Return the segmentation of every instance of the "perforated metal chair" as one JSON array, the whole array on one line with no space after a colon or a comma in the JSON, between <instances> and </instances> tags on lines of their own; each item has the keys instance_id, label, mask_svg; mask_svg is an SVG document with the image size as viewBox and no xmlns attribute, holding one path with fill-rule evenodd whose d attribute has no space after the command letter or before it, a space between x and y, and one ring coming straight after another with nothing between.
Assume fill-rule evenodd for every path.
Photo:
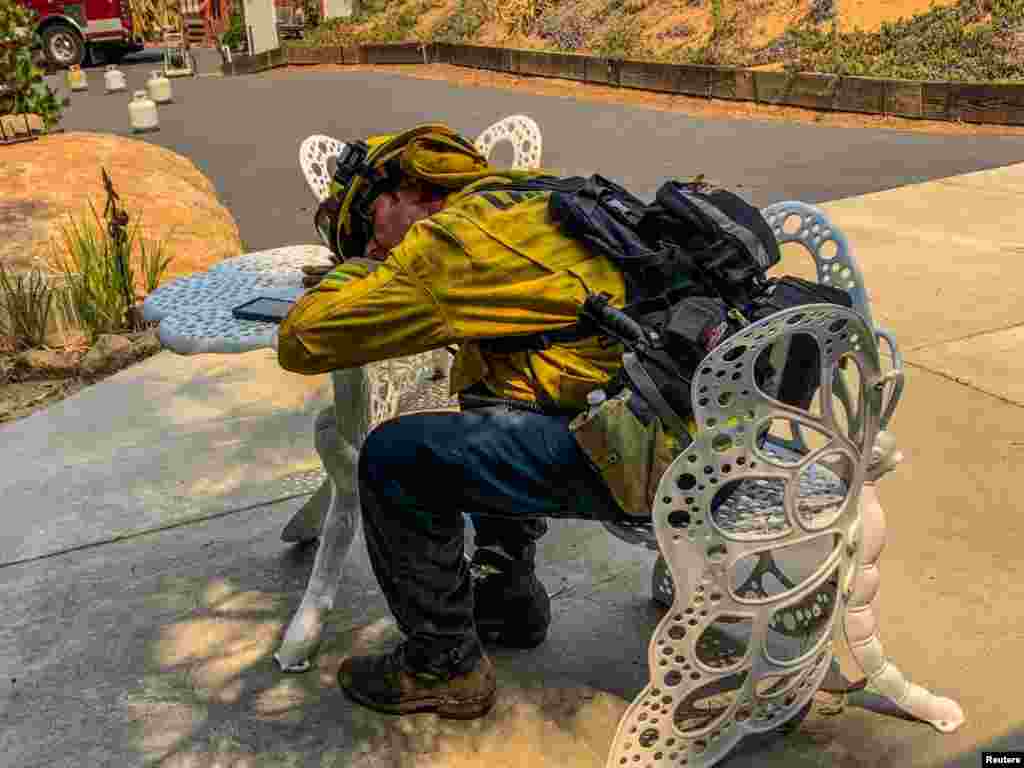
<instances>
[{"instance_id":1,"label":"perforated metal chair","mask_svg":"<svg viewBox=\"0 0 1024 768\"><path fill-rule=\"evenodd\" d=\"M485 129L476 140L475 145L484 156L489 158L495 147L502 141L511 141L515 152L515 168L539 168L541 153L541 132L535 121L523 115L514 115L502 119ZM332 177L331 160L339 155L346 144L336 139L322 134L313 134L302 141L299 150L299 163L305 180L316 201L321 202L327 197ZM303 542L315 540L319 534L320 523L332 497L329 478L324 483L307 505L285 527L282 537L287 542ZM329 435L335 418L335 408L329 407L318 415L314 431L319 436ZM442 378L450 368L451 361L444 349L432 357L434 361L433 379Z\"/></svg>"},{"instance_id":2,"label":"perforated metal chair","mask_svg":"<svg viewBox=\"0 0 1024 768\"><path fill-rule=\"evenodd\" d=\"M763 211L781 243L798 241L814 256L819 280L850 292L855 311L825 304L775 314L727 340L701 363L693 384L693 408L699 431L694 443L668 468L659 485L650 523L605 524L614 535L661 552L652 577L653 596L669 610L653 634L649 649L650 681L622 718L606 765L625 766L714 766L745 735L776 730L801 718L829 669L834 640L844 640L873 688L906 712L945 733L957 729L965 719L960 705L908 681L883 651L873 607L880 585L878 562L885 539L884 517L874 483L902 459L885 428L903 391L902 361L892 334L873 326L864 284L845 237L817 207L789 201ZM777 371L795 333L812 337L821 361L822 387L808 410L786 405L774 399L775 381L754 381L755 361L766 357ZM880 341L889 346L891 370L883 374Z\"/></svg>"},{"instance_id":3,"label":"perforated metal chair","mask_svg":"<svg viewBox=\"0 0 1024 768\"><path fill-rule=\"evenodd\" d=\"M300 143L299 156L300 167L307 184L318 203L326 199L331 181L332 172L329 168L330 159L338 157L345 143L325 135L314 134L308 137Z\"/></svg>"},{"instance_id":4,"label":"perforated metal chair","mask_svg":"<svg viewBox=\"0 0 1024 768\"><path fill-rule=\"evenodd\" d=\"M655 631L648 651L651 681L623 716L607 765L632 764L636 755L644 765L713 765L746 734L773 730L799 714L822 682L832 657L832 631L852 593L860 544L859 494L869 465L880 413L882 374L869 326L858 314L837 306L814 305L780 312L727 340L702 362L692 385L698 436L662 477L653 509L654 533L677 589L670 609ZM773 356L774 346L797 333L809 335L818 342L824 374L819 413L780 404L763 391L766 382L755 380L756 361ZM786 450L765 442L768 435L789 422L799 422L813 438L808 450ZM849 375L861 428L832 402L833 377Z\"/></svg>"},{"instance_id":5,"label":"perforated metal chair","mask_svg":"<svg viewBox=\"0 0 1024 768\"><path fill-rule=\"evenodd\" d=\"M850 296L854 310L866 320L874 336L887 347L893 369L902 372L896 377L880 418L881 429L886 429L903 391L903 361L894 337L890 332L873 326L872 313L863 277L846 237L819 208L798 201L787 201L771 205L762 210L780 245L796 243L802 246L814 261L819 282L846 291ZM666 608L673 601L672 584L663 558L658 558L652 574L652 597ZM609 530L620 538L655 549L656 543L649 526L645 523L635 526L610 526ZM782 447L800 448L801 432L797 424L791 441L776 435L772 441ZM788 352L788 341L782 340L773 350L775 367L780 367ZM836 393L841 400L847 396L844 387L845 383L841 378L836 381Z\"/></svg>"},{"instance_id":6,"label":"perforated metal chair","mask_svg":"<svg viewBox=\"0 0 1024 768\"><path fill-rule=\"evenodd\" d=\"M539 126L531 118L521 115L514 115L499 120L484 130L473 143L485 157L490 158L496 146L504 141L511 142L514 152L513 168L525 169L540 168L542 143ZM300 164L304 177L317 202L326 199L331 180L330 160L338 156L345 143L325 135L316 134L308 137L300 144L299 156Z\"/></svg>"},{"instance_id":7,"label":"perforated metal chair","mask_svg":"<svg viewBox=\"0 0 1024 768\"><path fill-rule=\"evenodd\" d=\"M504 141L512 144L514 153L512 167L518 169L536 169L540 167L542 154L542 139L539 127L533 119L523 115L512 115L498 121L482 131L475 142L475 146L485 157L490 158L496 146Z\"/></svg>"}]
</instances>

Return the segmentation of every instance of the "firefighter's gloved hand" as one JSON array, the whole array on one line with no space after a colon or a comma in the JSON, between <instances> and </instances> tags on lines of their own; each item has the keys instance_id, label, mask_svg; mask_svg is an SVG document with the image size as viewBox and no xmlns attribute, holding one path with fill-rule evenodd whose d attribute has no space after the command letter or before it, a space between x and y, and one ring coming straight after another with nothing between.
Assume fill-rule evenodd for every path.
<instances>
[{"instance_id":1,"label":"firefighter's gloved hand","mask_svg":"<svg viewBox=\"0 0 1024 768\"><path fill-rule=\"evenodd\" d=\"M322 279L335 268L336 265L326 265L319 264L315 265L306 265L301 268L303 273L302 284L304 288L312 288L319 284Z\"/></svg>"}]
</instances>

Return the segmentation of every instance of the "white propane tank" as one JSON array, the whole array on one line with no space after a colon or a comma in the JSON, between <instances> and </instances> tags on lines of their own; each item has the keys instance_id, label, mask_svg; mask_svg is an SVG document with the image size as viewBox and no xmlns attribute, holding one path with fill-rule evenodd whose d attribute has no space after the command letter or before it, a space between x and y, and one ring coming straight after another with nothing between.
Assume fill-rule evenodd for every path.
<instances>
[{"instance_id":1,"label":"white propane tank","mask_svg":"<svg viewBox=\"0 0 1024 768\"><path fill-rule=\"evenodd\" d=\"M67 80L69 88L73 91L84 91L88 89L88 82L86 77L78 65L73 65L68 68Z\"/></svg>"},{"instance_id":2,"label":"white propane tank","mask_svg":"<svg viewBox=\"0 0 1024 768\"><path fill-rule=\"evenodd\" d=\"M117 69L116 65L111 64L106 67L106 71L104 75L105 87L107 93L112 93L126 90L126 81L123 73Z\"/></svg>"},{"instance_id":3,"label":"white propane tank","mask_svg":"<svg viewBox=\"0 0 1024 768\"><path fill-rule=\"evenodd\" d=\"M150 99L157 104L169 103L172 99L171 83L169 79L164 76L159 70L154 70L147 82L147 88Z\"/></svg>"},{"instance_id":4,"label":"white propane tank","mask_svg":"<svg viewBox=\"0 0 1024 768\"><path fill-rule=\"evenodd\" d=\"M131 127L134 132L143 132L158 130L158 117L156 104L148 97L145 91L140 90L134 92L132 100L129 104L129 111Z\"/></svg>"}]
</instances>

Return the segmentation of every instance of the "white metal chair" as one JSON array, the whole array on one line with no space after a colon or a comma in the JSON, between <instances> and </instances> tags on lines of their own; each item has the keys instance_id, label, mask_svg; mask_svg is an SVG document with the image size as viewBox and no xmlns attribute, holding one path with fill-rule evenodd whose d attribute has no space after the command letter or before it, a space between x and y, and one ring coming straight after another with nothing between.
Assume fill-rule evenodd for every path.
<instances>
[{"instance_id":1,"label":"white metal chair","mask_svg":"<svg viewBox=\"0 0 1024 768\"><path fill-rule=\"evenodd\" d=\"M710 766L722 758L744 735L775 730L800 714L830 668L833 628L839 626L854 589L862 537L859 497L877 432L884 380L870 329L859 314L835 305L813 305L782 311L729 338L702 361L693 383L693 412L699 431L693 443L675 460L660 481L653 509L654 532L677 589L671 608L653 634L648 654L651 681L622 717L607 765L640 764ZM759 361L772 356L776 344L801 333L815 339L824 371L820 413L781 404L764 391L767 382L758 378ZM781 449L764 440L777 425L797 421L815 438L805 451ZM835 376L848 376L861 427L851 415L833 406L832 385Z\"/></svg>"},{"instance_id":2,"label":"white metal chair","mask_svg":"<svg viewBox=\"0 0 1024 768\"><path fill-rule=\"evenodd\" d=\"M535 121L526 116L514 115L502 119L485 129L476 140L475 145L484 156L489 158L496 145L502 141L512 142L515 153L514 165L518 168L539 168L541 153L541 132ZM321 202L327 197L332 177L331 160L338 157L345 143L327 135L314 134L302 141L299 150L299 163L304 177L316 201ZM312 541L318 537L326 511L337 497L329 475L321 487L284 529L282 537L285 542ZM328 407L318 414L314 430L320 455L330 455L336 447L336 441L332 439L332 431L336 423L336 407ZM434 377L443 376L451 365L445 350L434 356L435 366Z\"/></svg>"},{"instance_id":3,"label":"white metal chair","mask_svg":"<svg viewBox=\"0 0 1024 768\"><path fill-rule=\"evenodd\" d=\"M504 140L512 144L514 152L512 167L518 169L536 169L540 167L542 154L542 139L539 127L535 121L525 115L512 115L496 122L484 130L474 142L476 147L485 157L490 158L496 146Z\"/></svg>"},{"instance_id":4,"label":"white metal chair","mask_svg":"<svg viewBox=\"0 0 1024 768\"><path fill-rule=\"evenodd\" d=\"M853 256L853 252L845 235L829 221L824 212L813 206L800 202L788 201L774 204L763 209L762 213L772 229L779 244L797 243L803 246L814 260L819 282L844 290L850 295L854 310L865 319L869 327L873 327L872 315L863 276ZM666 607L672 604L674 598L664 559L659 558L652 575L652 595L655 601ZM901 396L903 388L903 379L901 374L893 387L881 415L880 426L882 430L886 429ZM903 372L903 360L892 333L875 327L873 333L881 341L885 341L893 361L893 369ZM656 548L653 538L643 528L629 531L611 531L622 538ZM774 349L776 362L784 361L787 351L786 341L782 341ZM784 445L799 449L802 441L800 427L796 424L792 444L783 440ZM845 399L844 381L841 377L836 381L837 397Z\"/></svg>"},{"instance_id":5,"label":"white metal chair","mask_svg":"<svg viewBox=\"0 0 1024 768\"><path fill-rule=\"evenodd\" d=\"M327 198L332 176L332 172L329 166L331 159L336 158L344 147L344 142L325 135L315 134L305 139L300 145L299 156L300 166L304 177L317 202L321 202Z\"/></svg>"},{"instance_id":6,"label":"white metal chair","mask_svg":"<svg viewBox=\"0 0 1024 768\"><path fill-rule=\"evenodd\" d=\"M540 167L542 146L541 132L537 123L527 116L513 115L498 121L484 130L474 142L476 147L488 159L497 145L504 140L513 144L514 153L513 168L532 169ZM343 142L328 136L317 134L308 137L300 145L299 156L300 166L307 183L316 200L320 202L326 199L331 181L330 160L338 156L344 146Z\"/></svg>"},{"instance_id":7,"label":"white metal chair","mask_svg":"<svg viewBox=\"0 0 1024 768\"><path fill-rule=\"evenodd\" d=\"M780 243L800 242L814 257L819 281L849 292L857 323L843 310L789 311L775 315L728 340L701 364L694 385L694 412L702 429L696 441L663 476L651 523L605 525L616 537L660 551L652 577L652 597L669 610L650 646L652 682L623 718L608 764L609 768L646 756L650 765L713 766L745 734L772 730L803 715L831 659L830 638L843 639L872 687L907 713L947 733L957 729L965 719L959 704L911 683L885 655L874 610L880 584L879 559L886 539L884 517L875 482L903 459L886 429L903 390L903 361L892 333L874 327L864 282L845 237L818 208L798 202L782 202L762 211ZM751 386L746 371L756 349L776 362L784 358L793 333L813 335L825 366L815 415L773 401L771 385ZM779 563L779 552L808 545L827 530L836 537L834 548L814 574L794 578L791 566ZM712 512L716 482L746 485ZM681 511L676 496L682 476L698 478ZM679 674L688 681L675 698L660 691ZM893 369L882 375L878 341L887 345ZM799 651L780 661L768 648L795 644ZM823 461L839 444L856 450L839 461ZM728 649L729 663L714 662L707 644ZM710 545L680 548L680 527L691 543L702 538ZM768 422L774 428L759 449L752 444ZM744 449L761 455L760 473L744 456ZM834 511L835 519L825 525L808 521ZM667 730L657 728L659 706L668 717ZM680 650L668 643L681 640L692 630ZM836 363L845 356L852 361L844 370ZM737 379L735 387L724 390L722 382Z\"/></svg>"}]
</instances>

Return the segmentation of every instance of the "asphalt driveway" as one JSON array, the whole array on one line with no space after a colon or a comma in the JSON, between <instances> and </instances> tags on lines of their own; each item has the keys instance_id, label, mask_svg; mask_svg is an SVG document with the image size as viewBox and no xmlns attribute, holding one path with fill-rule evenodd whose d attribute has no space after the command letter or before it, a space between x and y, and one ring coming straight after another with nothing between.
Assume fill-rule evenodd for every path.
<instances>
[{"instance_id":1,"label":"asphalt driveway","mask_svg":"<svg viewBox=\"0 0 1024 768\"><path fill-rule=\"evenodd\" d=\"M956 136L741 120L709 120L645 108L594 103L501 90L470 88L387 73L358 71L288 70L230 78L206 76L219 70L219 58L213 50L199 50L200 77L173 80L175 103L160 108L161 130L144 138L191 158L212 181L236 219L248 250L316 241L311 223L314 202L298 167L298 144L309 134L322 133L343 139L396 130L424 121L443 121L472 137L505 114L524 113L534 118L542 128L545 166L565 173L586 174L596 171L619 181L642 196L650 196L664 178L702 174L744 192L759 206L790 198L819 203L1024 161L1024 136ZM128 94L104 95L101 68L88 69L90 92L75 95L62 125L67 129L129 134ZM149 71L159 66L160 52L151 50L125 60L129 91L143 87Z\"/></svg>"}]
</instances>

